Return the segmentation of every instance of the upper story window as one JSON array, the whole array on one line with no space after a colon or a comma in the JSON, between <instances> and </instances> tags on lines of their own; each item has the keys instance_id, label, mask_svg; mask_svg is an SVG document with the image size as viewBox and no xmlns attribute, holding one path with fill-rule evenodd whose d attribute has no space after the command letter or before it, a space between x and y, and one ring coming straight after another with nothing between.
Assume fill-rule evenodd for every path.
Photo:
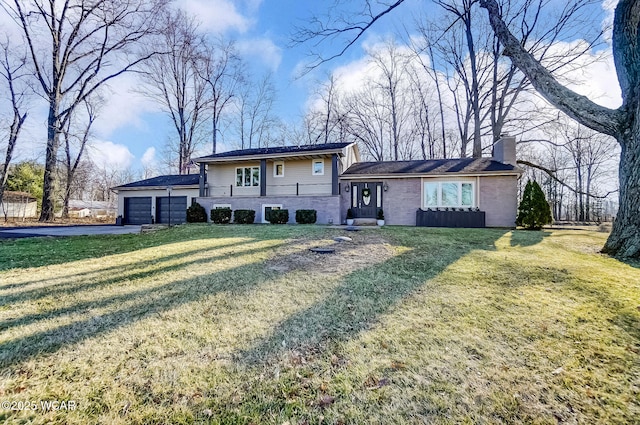
<instances>
[{"instance_id":1,"label":"upper story window","mask_svg":"<svg viewBox=\"0 0 640 425\"><path fill-rule=\"evenodd\" d=\"M427 208L442 207L471 207L475 206L473 183L469 182L424 182L424 205Z\"/></svg>"},{"instance_id":2,"label":"upper story window","mask_svg":"<svg viewBox=\"0 0 640 425\"><path fill-rule=\"evenodd\" d=\"M275 162L274 165L274 177L284 177L284 162L280 161L281 162Z\"/></svg>"},{"instance_id":3,"label":"upper story window","mask_svg":"<svg viewBox=\"0 0 640 425\"><path fill-rule=\"evenodd\" d=\"M259 186L260 182L260 168L256 166L257 167L248 167L236 168L236 186L241 187Z\"/></svg>"},{"instance_id":4,"label":"upper story window","mask_svg":"<svg viewBox=\"0 0 640 425\"><path fill-rule=\"evenodd\" d=\"M312 174L315 175L324 175L324 159L314 159L312 163Z\"/></svg>"}]
</instances>

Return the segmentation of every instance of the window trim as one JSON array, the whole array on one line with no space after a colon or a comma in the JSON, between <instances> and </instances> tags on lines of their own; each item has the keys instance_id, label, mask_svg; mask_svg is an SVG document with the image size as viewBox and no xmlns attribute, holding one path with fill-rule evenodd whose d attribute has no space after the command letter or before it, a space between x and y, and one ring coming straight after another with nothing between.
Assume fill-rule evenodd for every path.
<instances>
[{"instance_id":1,"label":"window trim","mask_svg":"<svg viewBox=\"0 0 640 425\"><path fill-rule=\"evenodd\" d=\"M423 208L427 209L434 208L473 208L477 206L476 183L472 181L461 180L443 181L435 181L423 180ZM442 205L442 184L457 184L457 194L458 204L454 205ZM428 198L427 189L427 184L433 184L437 185L436 194L436 205L428 205L427 202ZM471 205L462 205L462 188L465 183L471 186Z\"/></svg>"},{"instance_id":2,"label":"window trim","mask_svg":"<svg viewBox=\"0 0 640 425\"><path fill-rule=\"evenodd\" d=\"M266 224L270 223L266 220L266 211L265 213L266 208L274 208L283 209L283 205L281 204L262 204L261 207L262 218L261 219L261 223Z\"/></svg>"},{"instance_id":3,"label":"window trim","mask_svg":"<svg viewBox=\"0 0 640 425\"><path fill-rule=\"evenodd\" d=\"M235 187L260 187L260 166L249 166L247 167L235 167ZM238 170L242 170L242 185L238 184ZM246 170L250 170L249 175L249 185L245 184L247 179ZM257 181L254 181L253 174L256 169L257 171L258 175Z\"/></svg>"},{"instance_id":4,"label":"window trim","mask_svg":"<svg viewBox=\"0 0 640 425\"><path fill-rule=\"evenodd\" d=\"M322 159L313 159L312 162L312 175L316 176L320 176L326 174L324 173L325 167L325 162L324 158L320 158ZM316 173L315 166L316 163L321 163L322 165L322 171L318 173Z\"/></svg>"},{"instance_id":5,"label":"window trim","mask_svg":"<svg viewBox=\"0 0 640 425\"><path fill-rule=\"evenodd\" d=\"M229 208L227 209L232 209L231 204L213 204L212 209L224 209Z\"/></svg>"},{"instance_id":6,"label":"window trim","mask_svg":"<svg viewBox=\"0 0 640 425\"><path fill-rule=\"evenodd\" d=\"M276 178L281 178L285 176L285 170L284 161L275 161L273 164L273 177ZM282 167L282 174L278 175L277 172L278 165L281 165Z\"/></svg>"}]
</instances>

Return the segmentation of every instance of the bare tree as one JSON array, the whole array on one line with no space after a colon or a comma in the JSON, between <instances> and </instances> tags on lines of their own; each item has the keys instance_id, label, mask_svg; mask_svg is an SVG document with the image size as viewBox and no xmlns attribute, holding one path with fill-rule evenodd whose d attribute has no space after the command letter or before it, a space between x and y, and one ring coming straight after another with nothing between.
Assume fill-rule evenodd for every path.
<instances>
[{"instance_id":1,"label":"bare tree","mask_svg":"<svg viewBox=\"0 0 640 425\"><path fill-rule=\"evenodd\" d=\"M20 132L27 117L27 113L25 110L27 86L25 82L27 76L26 61L26 55L16 55L12 53L13 48L10 44L8 38L0 44L0 77L2 77L0 84L6 88L7 97L12 110L9 127L4 161L0 166L0 205L2 202L10 166L18 139Z\"/></svg>"},{"instance_id":2,"label":"bare tree","mask_svg":"<svg viewBox=\"0 0 640 425\"><path fill-rule=\"evenodd\" d=\"M221 119L232 99L236 96L240 86L244 80L241 58L237 55L233 42L227 42L221 38L217 38L211 43L207 44L199 61L202 65L195 68L201 72L201 77L208 85L209 106L212 123L212 153L217 153L218 135L221 131Z\"/></svg>"},{"instance_id":3,"label":"bare tree","mask_svg":"<svg viewBox=\"0 0 640 425\"><path fill-rule=\"evenodd\" d=\"M61 133L74 110L89 96L99 88L123 73L134 70L139 64L155 54L155 52L140 54L137 48L156 29L157 23L155 18L169 0L97 0L90 2L79 0L2 0L0 5L17 23L26 38L34 74L40 89L40 95L48 102L47 137L43 199L40 221L51 221L54 217L54 198L56 167Z\"/></svg>"},{"instance_id":4,"label":"bare tree","mask_svg":"<svg viewBox=\"0 0 640 425\"><path fill-rule=\"evenodd\" d=\"M186 15L182 10L168 11L162 16L164 30L155 43L149 46L148 55L153 56L146 63L146 70L144 74L144 83L141 93L155 101L169 117L176 132L178 174L186 173L187 166L198 144L202 143L201 132L206 118L205 114L208 107L207 90L207 83L202 77L205 73L203 58L206 54L204 38L199 32L195 19ZM152 55L163 49L168 49L162 54Z\"/></svg>"},{"instance_id":5,"label":"bare tree","mask_svg":"<svg viewBox=\"0 0 640 425\"><path fill-rule=\"evenodd\" d=\"M238 100L236 98L236 118L238 135L241 149L265 147L269 145L271 133L274 129L277 121L273 114L272 108L276 98L276 93L271 74L266 74L255 84L245 84L244 88L239 92Z\"/></svg>"}]
</instances>

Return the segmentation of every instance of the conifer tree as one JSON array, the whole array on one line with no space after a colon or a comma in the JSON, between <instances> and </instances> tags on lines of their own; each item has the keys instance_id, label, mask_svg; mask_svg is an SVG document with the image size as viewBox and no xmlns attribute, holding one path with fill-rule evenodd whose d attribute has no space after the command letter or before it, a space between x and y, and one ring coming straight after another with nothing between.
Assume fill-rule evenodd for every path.
<instances>
[{"instance_id":1,"label":"conifer tree","mask_svg":"<svg viewBox=\"0 0 640 425\"><path fill-rule=\"evenodd\" d=\"M543 226L552 222L551 210L549 205L542 190L537 182L529 180L526 185L521 202L518 208L518 212L516 224L524 227L528 230L540 230Z\"/></svg>"}]
</instances>

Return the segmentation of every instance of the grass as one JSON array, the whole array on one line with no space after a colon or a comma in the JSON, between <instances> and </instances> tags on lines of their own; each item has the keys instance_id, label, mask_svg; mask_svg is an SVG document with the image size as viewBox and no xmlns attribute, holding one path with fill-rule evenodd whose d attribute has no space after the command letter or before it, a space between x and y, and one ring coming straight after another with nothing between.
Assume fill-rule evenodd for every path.
<instances>
[{"instance_id":1,"label":"grass","mask_svg":"<svg viewBox=\"0 0 640 425\"><path fill-rule=\"evenodd\" d=\"M76 410L0 411L0 421L8 423L110 424L189 423L235 424L362 423L639 423L640 414L640 268L597 253L607 236L602 232L563 230L536 232L476 229L381 228L350 234L354 242L337 244L335 255L311 254L308 247L330 245L343 231L316 226L228 226L186 225L152 234L0 241L0 401L74 400Z\"/></svg>"}]
</instances>

